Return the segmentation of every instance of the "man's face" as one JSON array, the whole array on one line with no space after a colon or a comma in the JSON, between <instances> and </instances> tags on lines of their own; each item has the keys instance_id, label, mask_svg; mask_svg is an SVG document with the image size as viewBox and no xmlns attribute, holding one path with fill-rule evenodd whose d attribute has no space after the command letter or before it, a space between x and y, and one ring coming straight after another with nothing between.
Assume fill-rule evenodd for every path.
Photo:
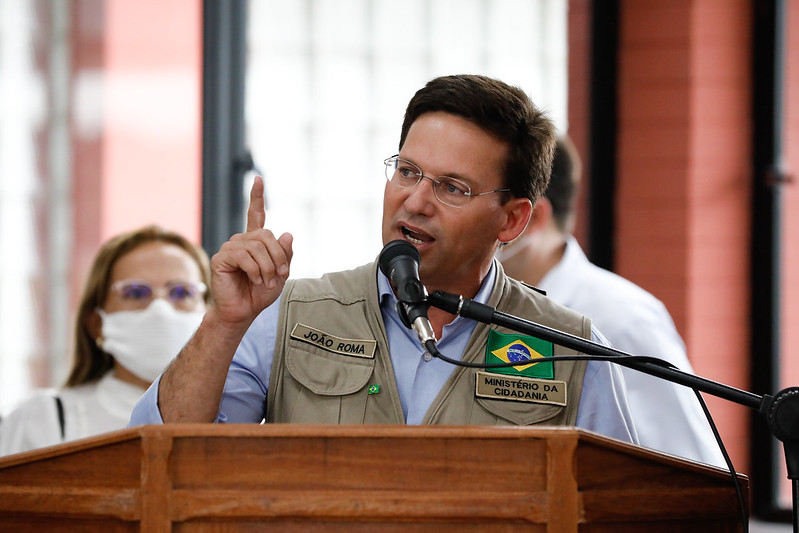
<instances>
[{"instance_id":1,"label":"man's face","mask_svg":"<svg viewBox=\"0 0 799 533\"><path fill-rule=\"evenodd\" d=\"M515 237L507 235L511 207L527 200L514 199L502 206L500 193L471 198L463 207L450 207L435 198L432 181L424 179L413 187L404 188L387 181L384 196L382 235L384 244L396 239L408 239L421 253L420 276L428 291L443 290L470 297L475 294L488 270L499 241ZM508 146L464 118L442 112L425 113L412 123L399 156L416 164L426 176L436 179L441 176L457 178L469 184L473 194L504 188L503 172Z\"/></svg>"}]
</instances>

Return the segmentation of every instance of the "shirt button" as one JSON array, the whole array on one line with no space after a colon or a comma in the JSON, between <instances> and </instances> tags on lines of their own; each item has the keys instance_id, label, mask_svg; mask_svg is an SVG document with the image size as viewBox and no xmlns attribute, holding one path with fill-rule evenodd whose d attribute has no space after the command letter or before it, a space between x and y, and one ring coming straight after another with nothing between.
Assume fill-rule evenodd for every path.
<instances>
[{"instance_id":1,"label":"shirt button","mask_svg":"<svg viewBox=\"0 0 799 533\"><path fill-rule=\"evenodd\" d=\"M427 351L426 350L423 354L423 358L425 362L428 362L432 360L433 356Z\"/></svg>"}]
</instances>

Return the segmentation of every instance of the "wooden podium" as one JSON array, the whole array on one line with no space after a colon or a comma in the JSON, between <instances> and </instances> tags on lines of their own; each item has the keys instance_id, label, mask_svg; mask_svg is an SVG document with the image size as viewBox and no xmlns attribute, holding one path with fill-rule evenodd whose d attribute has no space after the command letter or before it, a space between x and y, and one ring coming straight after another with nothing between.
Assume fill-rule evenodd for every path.
<instances>
[{"instance_id":1,"label":"wooden podium","mask_svg":"<svg viewBox=\"0 0 799 533\"><path fill-rule=\"evenodd\" d=\"M234 531L518 531L565 532L588 531L741 531L736 495L728 473L572 428L258 425L191 425L142 426L0 459L0 531L27 532L76 531L207 532ZM748 493L748 478L739 474L744 490Z\"/></svg>"}]
</instances>

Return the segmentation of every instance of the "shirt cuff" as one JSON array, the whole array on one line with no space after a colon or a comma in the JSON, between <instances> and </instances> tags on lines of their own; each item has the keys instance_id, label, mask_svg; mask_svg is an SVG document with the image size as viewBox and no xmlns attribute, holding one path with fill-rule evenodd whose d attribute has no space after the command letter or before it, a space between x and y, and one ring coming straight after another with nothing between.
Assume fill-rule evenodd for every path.
<instances>
[{"instance_id":1,"label":"shirt cuff","mask_svg":"<svg viewBox=\"0 0 799 533\"><path fill-rule=\"evenodd\" d=\"M160 375L144 393L137 403L132 412L128 427L152 424L164 424L158 405L158 392L160 380Z\"/></svg>"}]
</instances>

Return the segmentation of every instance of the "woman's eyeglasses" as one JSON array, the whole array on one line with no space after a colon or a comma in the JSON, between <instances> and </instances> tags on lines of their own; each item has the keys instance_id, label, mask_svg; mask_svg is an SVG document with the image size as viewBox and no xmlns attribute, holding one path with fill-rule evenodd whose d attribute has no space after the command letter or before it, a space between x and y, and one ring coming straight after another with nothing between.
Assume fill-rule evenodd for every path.
<instances>
[{"instance_id":1,"label":"woman's eyeglasses","mask_svg":"<svg viewBox=\"0 0 799 533\"><path fill-rule=\"evenodd\" d=\"M207 291L206 284L183 281L174 281L157 288L145 281L135 280L121 280L112 284L110 288L120 299L125 306L131 309L143 309L149 306L155 297L161 297L169 301L176 310L194 310L203 299Z\"/></svg>"}]
</instances>

